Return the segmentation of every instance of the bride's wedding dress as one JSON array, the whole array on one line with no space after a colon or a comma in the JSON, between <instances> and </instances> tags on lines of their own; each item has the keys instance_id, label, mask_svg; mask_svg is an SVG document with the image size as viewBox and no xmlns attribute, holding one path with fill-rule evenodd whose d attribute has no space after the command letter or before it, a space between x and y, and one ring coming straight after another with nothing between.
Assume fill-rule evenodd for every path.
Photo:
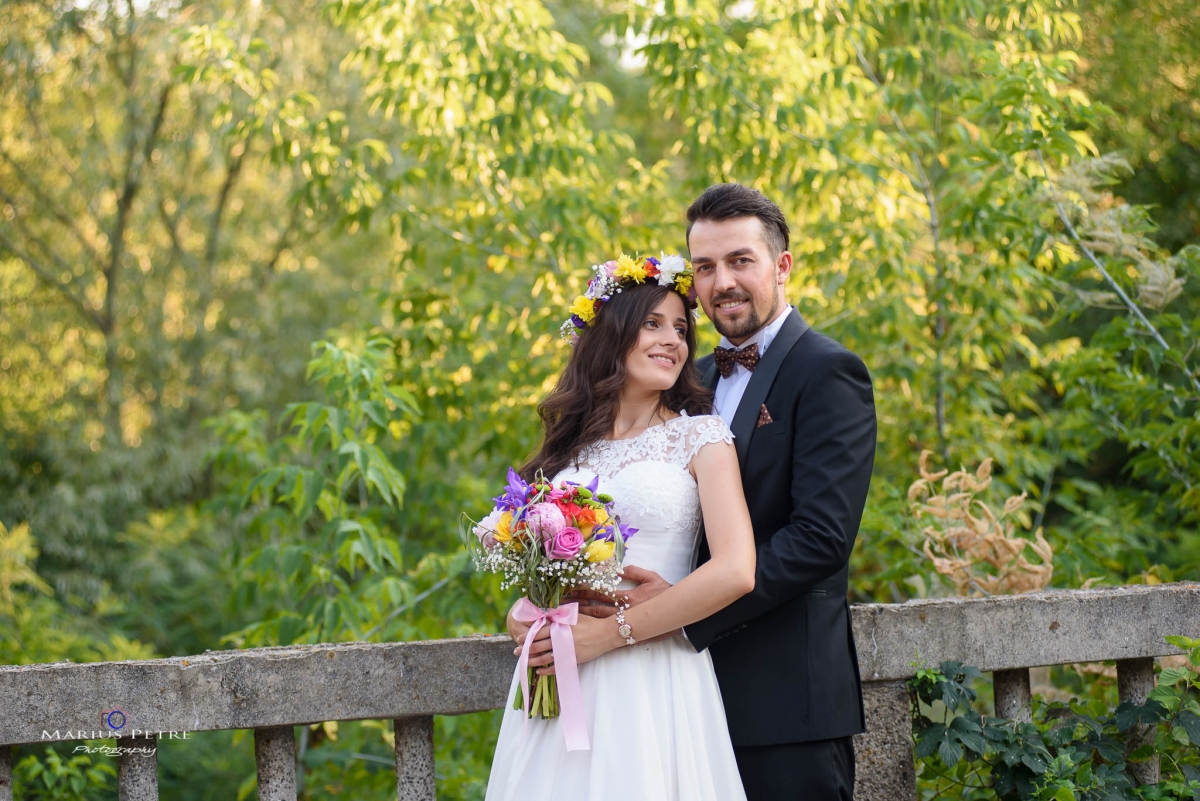
<instances>
[{"instance_id":1,"label":"bride's wedding dress","mask_svg":"<svg viewBox=\"0 0 1200 801\"><path fill-rule=\"evenodd\" d=\"M660 642L622 647L578 667L591 750L567 752L559 718L523 720L523 711L512 709L517 677L509 694L486 795L487 801L534 801L559 798L574 801L737 801L745 797L731 745L717 681L708 651L698 653L678 636ZM639 529L629 541L625 564L647 568L674 584L689 574L701 520L698 487L688 468L693 456L707 443L732 442L732 433L719 417L683 415L626 440L597 442L582 453L578 465L558 473L553 482L565 480L586 484L599 475L601 491L612 496L622 521Z\"/></svg>"}]
</instances>

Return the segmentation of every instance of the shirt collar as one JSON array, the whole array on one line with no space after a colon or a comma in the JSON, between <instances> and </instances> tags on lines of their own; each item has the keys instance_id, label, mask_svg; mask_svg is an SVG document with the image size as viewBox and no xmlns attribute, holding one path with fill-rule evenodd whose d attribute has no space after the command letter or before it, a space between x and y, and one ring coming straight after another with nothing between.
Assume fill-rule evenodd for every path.
<instances>
[{"instance_id":1,"label":"shirt collar","mask_svg":"<svg viewBox=\"0 0 1200 801\"><path fill-rule=\"evenodd\" d=\"M723 335L718 346L729 349L741 349L755 343L759 345L759 356L762 357L790 314L794 313L794 309L790 306L772 322L758 331L739 345L734 345Z\"/></svg>"}]
</instances>

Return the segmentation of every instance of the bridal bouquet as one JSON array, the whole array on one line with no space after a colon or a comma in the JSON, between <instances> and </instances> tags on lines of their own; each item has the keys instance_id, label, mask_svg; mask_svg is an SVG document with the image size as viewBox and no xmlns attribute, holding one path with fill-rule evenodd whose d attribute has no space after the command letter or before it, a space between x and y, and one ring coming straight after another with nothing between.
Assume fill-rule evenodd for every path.
<instances>
[{"instance_id":1,"label":"bridal bouquet","mask_svg":"<svg viewBox=\"0 0 1200 801\"><path fill-rule=\"evenodd\" d=\"M532 625L521 656L522 680L514 708L524 708L527 717L553 718L560 714L558 677L562 681L565 702L578 698L578 677L574 667L574 648L569 628L578 620L578 604L559 605L565 594L579 587L612 594L620 579L626 541L637 529L623 525L613 511L613 498L598 491L599 478L584 487L568 481L552 486L539 469L532 482L527 483L510 467L507 484L490 514L473 526L468 542L477 568L502 575L502 589L517 587L524 595L514 614ZM537 676L534 668L527 666L528 648L539 628L549 623L557 676ZM563 723L570 741L569 712Z\"/></svg>"}]
</instances>

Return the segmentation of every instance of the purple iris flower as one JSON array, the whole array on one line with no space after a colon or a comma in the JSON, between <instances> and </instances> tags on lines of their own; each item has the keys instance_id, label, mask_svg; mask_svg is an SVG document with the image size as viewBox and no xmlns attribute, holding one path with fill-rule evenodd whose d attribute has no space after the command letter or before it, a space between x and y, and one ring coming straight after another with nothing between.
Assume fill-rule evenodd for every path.
<instances>
[{"instance_id":1,"label":"purple iris flower","mask_svg":"<svg viewBox=\"0 0 1200 801\"><path fill-rule=\"evenodd\" d=\"M530 485L524 481L514 469L510 467L507 476L508 482L503 493L493 499L499 509L511 511L516 511L525 503Z\"/></svg>"},{"instance_id":2,"label":"purple iris flower","mask_svg":"<svg viewBox=\"0 0 1200 801\"><path fill-rule=\"evenodd\" d=\"M646 259L647 262L657 267L661 265L661 262L656 258L652 256L647 256Z\"/></svg>"},{"instance_id":3,"label":"purple iris flower","mask_svg":"<svg viewBox=\"0 0 1200 801\"><path fill-rule=\"evenodd\" d=\"M619 523L619 528L623 541L627 542L630 537L637 533L638 529L634 527Z\"/></svg>"},{"instance_id":4,"label":"purple iris flower","mask_svg":"<svg viewBox=\"0 0 1200 801\"><path fill-rule=\"evenodd\" d=\"M575 326L577 328L582 328L586 327L585 322L581 318L576 315L571 315L571 321Z\"/></svg>"},{"instance_id":5,"label":"purple iris flower","mask_svg":"<svg viewBox=\"0 0 1200 801\"><path fill-rule=\"evenodd\" d=\"M591 492L594 496L597 493L599 485L599 476L596 476L585 488Z\"/></svg>"}]
</instances>

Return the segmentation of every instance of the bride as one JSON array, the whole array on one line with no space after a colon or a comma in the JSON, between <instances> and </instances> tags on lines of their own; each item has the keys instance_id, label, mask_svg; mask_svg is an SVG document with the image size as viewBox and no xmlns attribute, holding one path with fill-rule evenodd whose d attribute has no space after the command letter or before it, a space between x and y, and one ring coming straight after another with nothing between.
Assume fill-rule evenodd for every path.
<instances>
[{"instance_id":1,"label":"bride","mask_svg":"<svg viewBox=\"0 0 1200 801\"><path fill-rule=\"evenodd\" d=\"M599 476L601 490L613 497L622 522L639 529L628 542L625 565L654 570L674 585L668 591L613 618L580 617L573 631L591 750L567 751L559 718L524 720L524 712L512 708L519 677L514 677L488 784L487 801L531 801L561 797L579 801L663 801L670 799L725 801L745 799L709 651L698 653L679 634L681 627L707 617L753 589L755 546L730 429L711 413L712 395L697 380L694 369L695 333L690 265L677 255L661 258L621 259L597 266L587 294L577 299L563 333L576 347L557 385L539 408L546 432L541 449L520 471L528 481L539 468L554 480L587 483ZM544 675L554 672L547 626L530 646L531 662ZM702 519L712 559L691 570ZM509 614L509 629L520 646L529 629Z\"/></svg>"}]
</instances>

